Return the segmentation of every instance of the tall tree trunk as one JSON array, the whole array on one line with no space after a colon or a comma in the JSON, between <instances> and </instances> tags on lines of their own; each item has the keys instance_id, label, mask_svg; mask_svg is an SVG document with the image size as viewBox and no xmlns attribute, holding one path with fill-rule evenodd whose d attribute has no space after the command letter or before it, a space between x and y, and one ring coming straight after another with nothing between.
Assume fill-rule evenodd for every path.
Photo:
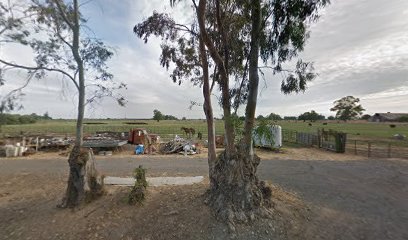
<instances>
[{"instance_id":1,"label":"tall tree trunk","mask_svg":"<svg viewBox=\"0 0 408 240\"><path fill-rule=\"evenodd\" d=\"M235 131L233 121L231 118L231 101L229 85L229 49L228 44L229 46L227 35L224 28L221 11L222 11L220 4L220 0L215 0L216 8L216 17L217 27L219 32L221 36L221 41L223 52L223 61L225 73L221 74L221 81L222 101L222 105L224 117L224 125L226 144L225 150L227 155L232 155L235 151Z\"/></svg>"},{"instance_id":2,"label":"tall tree trunk","mask_svg":"<svg viewBox=\"0 0 408 240\"><path fill-rule=\"evenodd\" d=\"M219 155L214 167L212 174L214 181L208 195L208 201L210 205L215 211L217 216L228 222L231 229L234 230L234 222L246 222L253 219L260 214L267 212L267 208L270 204L271 191L264 182L258 180L256 172L258 166L260 162L260 158L252 154L252 128L253 130L258 87L258 68L259 46L259 39L261 19L261 11L260 0L254 0L251 4L252 31L251 36L251 46L249 68L249 98L246 110L245 133L240 145L236 150L233 142L226 142L232 149L227 148L223 153ZM224 90L228 89L228 77L224 76L221 71L221 88L223 89L223 104L225 123L225 127L227 139L229 134L233 141L233 126L230 116L230 110L229 93ZM203 1L201 0L199 6L199 23L204 20L200 14L204 14L205 8L201 5ZM218 57L214 54L211 55L216 63L217 61L213 56ZM203 23L200 23L200 30L202 29ZM228 102L224 101L228 98ZM211 50L209 46L210 54Z\"/></svg>"},{"instance_id":3,"label":"tall tree trunk","mask_svg":"<svg viewBox=\"0 0 408 240\"><path fill-rule=\"evenodd\" d=\"M225 144L225 151L227 155L228 156L232 156L235 152L235 132L234 125L231 113L231 102L229 88L229 79L227 75L223 76L221 76L221 81L220 86L221 84L222 100L222 104L224 119Z\"/></svg>"},{"instance_id":4,"label":"tall tree trunk","mask_svg":"<svg viewBox=\"0 0 408 240\"><path fill-rule=\"evenodd\" d=\"M89 201L93 198L102 194L103 190L102 184L97 175L94 162L87 162L91 160L86 150L82 149L81 148L83 140L83 124L85 105L85 78L83 61L79 52L80 27L79 22L79 9L78 0L74 0L74 23L72 24L73 40L72 48L71 49L78 68L78 110L76 128L76 138L75 143L68 160L70 170L69 173L68 184L65 197L59 207L75 207L80 205L86 201Z\"/></svg>"},{"instance_id":5,"label":"tall tree trunk","mask_svg":"<svg viewBox=\"0 0 408 240\"><path fill-rule=\"evenodd\" d=\"M257 102L259 79L258 70L259 50L261 27L261 15L260 2L258 1L253 1L252 6L251 12L252 16L252 27L250 48L249 63L249 76L248 95L246 108L245 113L245 118L243 138L241 142L241 146L247 155L252 155L252 132L254 127L255 121L255 114Z\"/></svg>"},{"instance_id":6,"label":"tall tree trunk","mask_svg":"<svg viewBox=\"0 0 408 240\"><path fill-rule=\"evenodd\" d=\"M200 30L200 33L202 40L207 47L212 58L216 64L219 71L221 77L220 82L222 93L222 105L224 117L224 125L226 146L225 150L227 155L231 155L235 152L235 148L234 139L235 139L234 132L234 126L231 117L230 95L229 90L229 80L227 68L226 68L228 64L225 63L225 59L228 59L228 57L222 59L210 38L206 30L205 22L206 0L200 0L197 11L197 17ZM224 42L224 47L228 44Z\"/></svg>"},{"instance_id":7,"label":"tall tree trunk","mask_svg":"<svg viewBox=\"0 0 408 240\"><path fill-rule=\"evenodd\" d=\"M84 68L83 61L79 53L80 26L79 23L79 11L78 0L74 0L74 16L73 33L73 37L72 52L78 68L78 74L79 84L78 93L78 111L76 129L76 136L75 147L82 147L83 129L83 123L85 103L85 89Z\"/></svg>"},{"instance_id":8,"label":"tall tree trunk","mask_svg":"<svg viewBox=\"0 0 408 240\"><path fill-rule=\"evenodd\" d=\"M212 178L214 170L214 167L216 159L216 153L215 132L214 119L212 105L211 100L211 96L209 80L209 69L207 55L206 51L205 46L201 37L200 38L199 43L200 51L200 55L203 72L203 88L204 104L203 109L206 117L208 133L208 158L209 172L210 184L213 185L215 180Z\"/></svg>"}]
</instances>

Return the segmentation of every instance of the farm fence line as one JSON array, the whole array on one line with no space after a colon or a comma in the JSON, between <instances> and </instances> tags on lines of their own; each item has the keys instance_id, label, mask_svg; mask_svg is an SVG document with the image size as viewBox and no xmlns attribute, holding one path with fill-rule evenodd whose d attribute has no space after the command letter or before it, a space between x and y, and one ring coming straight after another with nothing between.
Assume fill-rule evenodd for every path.
<instances>
[{"instance_id":1,"label":"farm fence line","mask_svg":"<svg viewBox=\"0 0 408 240\"><path fill-rule=\"evenodd\" d=\"M408 159L408 142L399 140L380 141L353 139L344 139L345 149L346 153L374 158L403 158ZM162 141L168 141L173 139L177 136L184 138L189 137L183 131L180 126L150 126L146 125L136 126L124 125L120 126L98 125L85 125L84 128L85 135L95 134L97 132L109 131L116 132L127 132L133 128L144 128L150 133L159 135ZM292 130L282 129L282 141L288 143L294 143L306 146L326 149L336 151L336 140L331 134L326 134L323 138L321 132L304 132ZM14 136L31 135L42 136L47 135L54 136L73 136L74 126L59 128L57 132L53 129L34 129L21 126L20 131L13 134L5 132L3 134ZM202 139L207 139L207 126L195 126L187 123L186 127L192 127L196 130L193 139L198 139L197 135L200 131ZM216 129L216 135L224 135L224 130L221 126Z\"/></svg>"},{"instance_id":2,"label":"farm fence line","mask_svg":"<svg viewBox=\"0 0 408 240\"><path fill-rule=\"evenodd\" d=\"M408 159L408 144L398 141L381 141L365 140L347 139L345 143L345 153L352 154L361 156L365 156L369 158L403 158ZM335 141L333 139L319 140L319 133L307 133L282 129L282 142L294 143L306 146L334 150L335 145Z\"/></svg>"}]
</instances>

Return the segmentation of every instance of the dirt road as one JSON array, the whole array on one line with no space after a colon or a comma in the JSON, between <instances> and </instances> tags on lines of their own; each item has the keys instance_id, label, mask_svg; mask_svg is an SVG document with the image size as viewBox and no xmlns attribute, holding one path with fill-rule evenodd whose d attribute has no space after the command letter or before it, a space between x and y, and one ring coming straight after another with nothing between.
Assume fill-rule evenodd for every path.
<instances>
[{"instance_id":1,"label":"dirt road","mask_svg":"<svg viewBox=\"0 0 408 240\"><path fill-rule=\"evenodd\" d=\"M312 215L304 234L309 239L408 239L408 185L408 161L400 160L352 160L348 161L322 160L263 160L259 168L259 175L261 179L270 181L295 194L305 201L311 208ZM114 176L129 176L134 168L141 164L148 169L149 176L208 175L207 163L204 158L174 157L170 156L158 157L130 156L132 157L98 157L97 166L105 175ZM68 167L65 158L60 159L0 160L0 175L3 180L8 176L46 174L59 181L67 174ZM1 186L5 183L0 183L0 198L1 196Z\"/></svg>"}]
</instances>

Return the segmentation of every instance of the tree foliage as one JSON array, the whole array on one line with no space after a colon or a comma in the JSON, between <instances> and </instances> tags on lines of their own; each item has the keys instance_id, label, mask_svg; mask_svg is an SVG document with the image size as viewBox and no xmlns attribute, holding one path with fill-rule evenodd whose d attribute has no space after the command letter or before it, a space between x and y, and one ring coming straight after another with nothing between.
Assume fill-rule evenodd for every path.
<instances>
[{"instance_id":1,"label":"tree foliage","mask_svg":"<svg viewBox=\"0 0 408 240\"><path fill-rule=\"evenodd\" d=\"M408 122L408 116L403 116L399 118L396 120L399 122Z\"/></svg>"},{"instance_id":2,"label":"tree foliage","mask_svg":"<svg viewBox=\"0 0 408 240\"><path fill-rule=\"evenodd\" d=\"M306 88L306 83L317 76L313 71L313 65L298 58L298 53L302 50L309 35L307 31L308 25L317 19L319 9L325 6L329 1L325 0L236 1L206 0L192 1L196 17L192 22L186 25L176 23L170 16L156 13L143 22L135 26L134 31L138 36L146 41L152 35L162 38L160 64L167 68L174 66L171 78L180 84L182 80L187 79L204 86L208 68L212 70L211 76L212 81L211 90L217 89L223 113L225 136L225 151L212 161L209 155L209 171L211 191L209 203L219 215L232 224L234 220L244 221L251 219L252 213L267 205L271 190L258 180L256 172L260 159L253 154L252 139L257 101L259 78L259 71L263 72L259 66L259 58L274 74L281 73L285 76L281 84L281 89L285 94L303 92ZM245 103L245 119L241 131L237 131L243 121L237 121L237 109ZM284 63L297 62L293 68L284 68ZM175 5L179 0L172 0L170 4Z\"/></svg>"},{"instance_id":3,"label":"tree foliage","mask_svg":"<svg viewBox=\"0 0 408 240\"><path fill-rule=\"evenodd\" d=\"M157 121L159 122L161 120L178 120L178 118L172 115L165 115L160 111L156 109L153 112L153 117L152 119Z\"/></svg>"},{"instance_id":4,"label":"tree foliage","mask_svg":"<svg viewBox=\"0 0 408 240\"><path fill-rule=\"evenodd\" d=\"M38 121L43 120L47 120L52 119L48 116L49 117L43 116L41 116L34 113L26 115L16 114L12 114L3 113L0 117L0 121L2 125L13 125L28 124L35 123Z\"/></svg>"},{"instance_id":5,"label":"tree foliage","mask_svg":"<svg viewBox=\"0 0 408 240\"><path fill-rule=\"evenodd\" d=\"M325 116L318 113L313 110L309 111L311 112L306 112L298 116L298 120L311 121L324 120L325 118Z\"/></svg>"},{"instance_id":6,"label":"tree foliage","mask_svg":"<svg viewBox=\"0 0 408 240\"><path fill-rule=\"evenodd\" d=\"M155 109L153 112L153 120L155 120L159 122L160 120L164 120L164 116L159 110Z\"/></svg>"},{"instance_id":7,"label":"tree foliage","mask_svg":"<svg viewBox=\"0 0 408 240\"><path fill-rule=\"evenodd\" d=\"M359 98L356 98L352 96L347 96L333 102L334 106L329 110L331 111L335 111L336 113L336 118L344 121L349 120L356 119L360 117L362 113L362 112L366 110L359 104L360 100Z\"/></svg>"},{"instance_id":8,"label":"tree foliage","mask_svg":"<svg viewBox=\"0 0 408 240\"><path fill-rule=\"evenodd\" d=\"M117 100L120 105L125 105L125 99L116 90L126 88L125 84L112 81L114 76L109 72L109 68L106 63L114 54L113 49L106 45L99 39L94 36L81 35L82 28L86 26L86 20L82 17L81 12L75 13L72 3L66 3L61 0L53 0L41 1L37 0L25 1L19 1L15 0L13 4L7 8L2 7L3 11L8 14L0 16L0 28L4 30L1 36L1 41L11 45L11 43L25 45L31 48L34 54L34 65L28 66L13 62L12 60L1 58L0 61L3 71L2 78L4 82L6 70L26 70L29 75L33 75L38 79L51 77L51 73L58 74L65 80L71 81L77 90L81 87L79 81L79 67L77 62L81 61L86 81L85 85L87 97L85 104L94 104L99 102L103 97L111 97ZM18 9L18 14L14 14L10 9ZM74 31L78 32L78 40L75 40ZM75 25L75 19L78 13L78 26ZM78 54L75 54L74 48L77 49Z\"/></svg>"},{"instance_id":9,"label":"tree foliage","mask_svg":"<svg viewBox=\"0 0 408 240\"><path fill-rule=\"evenodd\" d=\"M81 150L83 134L83 120L86 105L98 103L103 97L113 97L120 105L124 105L125 98L115 91L127 87L122 83L113 82L113 76L109 71L107 62L113 55L114 51L94 36L85 35L83 30L86 26L85 17L81 14L79 0L69 2L62 0L26 0L24 7L24 13L28 13L29 19L22 19L13 29L21 35L10 34L6 36L6 41L29 46L34 54L33 65L28 66L5 59L0 59L0 63L8 68L27 71L30 80L33 76L39 79L50 77L55 78L55 74L72 83L77 93L77 107L76 136L75 143L68 160L70 168L67 190L60 207L75 207L83 203L87 196L87 192L99 193L101 186L96 180L96 176L92 176L92 185L84 179L89 168L86 162L92 158L92 154ZM19 28L27 25L32 31L27 34ZM0 19L0 30L9 23ZM97 173L93 169L90 174ZM91 185L85 188L85 184Z\"/></svg>"},{"instance_id":10,"label":"tree foliage","mask_svg":"<svg viewBox=\"0 0 408 240\"><path fill-rule=\"evenodd\" d=\"M270 113L267 118L267 119L271 120L276 121L282 120L282 118L279 114L271 113Z\"/></svg>"}]
</instances>

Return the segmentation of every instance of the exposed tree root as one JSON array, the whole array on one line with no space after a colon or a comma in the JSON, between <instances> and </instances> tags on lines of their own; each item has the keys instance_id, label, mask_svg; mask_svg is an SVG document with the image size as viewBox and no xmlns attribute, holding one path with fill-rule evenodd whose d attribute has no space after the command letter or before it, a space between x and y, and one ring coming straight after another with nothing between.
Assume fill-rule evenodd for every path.
<instances>
[{"instance_id":1,"label":"exposed tree root","mask_svg":"<svg viewBox=\"0 0 408 240\"><path fill-rule=\"evenodd\" d=\"M266 217L270 215L269 209L274 205L271 200L272 190L264 181L259 181L256 172L258 166L260 162L260 158L256 155L248 156L238 149L237 152L228 159L224 151L218 157L214 168L210 175L211 186L207 194L207 202L213 209L217 218L227 223L231 231L235 231L234 223L246 223L254 220L258 217Z\"/></svg>"},{"instance_id":2,"label":"exposed tree root","mask_svg":"<svg viewBox=\"0 0 408 240\"><path fill-rule=\"evenodd\" d=\"M92 150L84 149L75 146L70 153L68 161L70 169L67 188L66 193L63 199L61 204L57 205L57 207L62 208L72 208L77 207L84 203L89 202L99 197L104 194L104 191L102 177L98 175Z\"/></svg>"}]
</instances>

